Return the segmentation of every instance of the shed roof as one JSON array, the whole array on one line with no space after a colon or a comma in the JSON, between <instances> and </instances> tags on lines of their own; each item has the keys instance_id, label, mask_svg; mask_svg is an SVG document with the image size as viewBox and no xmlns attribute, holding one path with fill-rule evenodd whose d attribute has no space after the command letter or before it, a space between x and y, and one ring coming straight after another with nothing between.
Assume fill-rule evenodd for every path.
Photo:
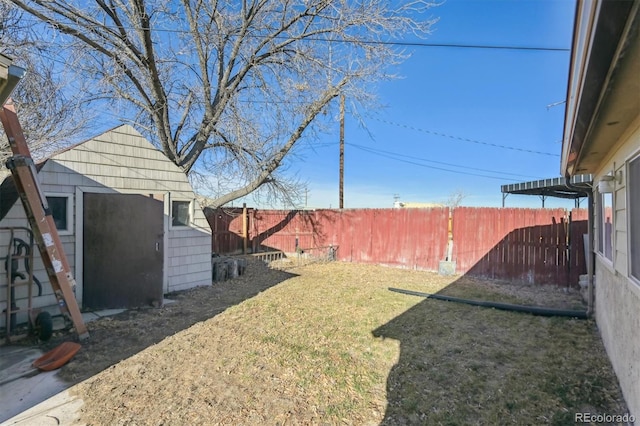
<instances>
[{"instance_id":1,"label":"shed roof","mask_svg":"<svg viewBox=\"0 0 640 426\"><path fill-rule=\"evenodd\" d=\"M132 190L144 193L170 192L175 196L190 199L195 197L187 176L160 151L129 125L121 125L95 137L57 152L36 166L41 182L46 182L53 170L70 170L86 178L86 183L78 186L89 186L100 185L119 191L123 190L128 191ZM1 221L19 198L11 175L8 175L0 185L0 219Z\"/></svg>"},{"instance_id":2,"label":"shed roof","mask_svg":"<svg viewBox=\"0 0 640 426\"><path fill-rule=\"evenodd\" d=\"M11 172L5 176L0 184L0 221L4 218L15 203L19 199L19 195ZM38 172L44 167L46 160L36 165L36 171Z\"/></svg>"},{"instance_id":3,"label":"shed roof","mask_svg":"<svg viewBox=\"0 0 640 426\"><path fill-rule=\"evenodd\" d=\"M532 195L547 196L571 199L576 199L586 197L591 190L590 186L592 182L592 175L588 174L584 175L578 175L571 177L570 184L576 187L571 187L567 186L565 178L561 177L531 181L500 186L502 194L513 194Z\"/></svg>"}]
</instances>

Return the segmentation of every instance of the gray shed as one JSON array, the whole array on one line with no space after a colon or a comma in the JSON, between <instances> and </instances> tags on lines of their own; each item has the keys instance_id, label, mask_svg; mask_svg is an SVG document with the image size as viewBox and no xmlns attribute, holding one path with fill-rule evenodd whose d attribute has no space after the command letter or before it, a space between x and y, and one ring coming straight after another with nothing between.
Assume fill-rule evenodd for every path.
<instances>
[{"instance_id":1,"label":"gray shed","mask_svg":"<svg viewBox=\"0 0 640 426\"><path fill-rule=\"evenodd\" d=\"M41 186L50 206L68 259L76 280L76 298L81 306L95 309L139 306L160 301L165 293L211 284L211 230L185 174L133 128L128 125L123 125L52 156L37 166ZM0 227L29 227L24 210L9 175L0 187ZM48 283L47 276L36 249L33 272L43 284L43 294L33 299L33 307L48 307L54 313L56 300ZM9 247L9 234L3 230L0 234L0 258L4 258ZM26 290L18 288L16 298L18 306L27 297ZM7 306L6 292L0 290L0 311ZM6 284L6 273L1 273L0 284ZM27 321L24 315L18 322Z\"/></svg>"}]
</instances>

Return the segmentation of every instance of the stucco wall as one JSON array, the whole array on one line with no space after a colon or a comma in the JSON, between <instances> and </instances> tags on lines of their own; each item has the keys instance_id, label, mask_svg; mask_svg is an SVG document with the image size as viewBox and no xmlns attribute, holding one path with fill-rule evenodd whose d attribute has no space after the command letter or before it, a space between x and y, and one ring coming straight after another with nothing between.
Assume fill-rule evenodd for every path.
<instances>
[{"instance_id":1,"label":"stucco wall","mask_svg":"<svg viewBox=\"0 0 640 426\"><path fill-rule=\"evenodd\" d=\"M603 342L617 376L630 412L637 418L640 414L640 290L625 277L615 274L599 257L596 261L596 284L595 288L596 306L596 319Z\"/></svg>"},{"instance_id":2,"label":"stucco wall","mask_svg":"<svg viewBox=\"0 0 640 426\"><path fill-rule=\"evenodd\" d=\"M612 172L621 177L615 184L614 197L613 263L597 253L595 271L596 277L595 296L596 318L602 339L618 379L631 414L640 419L640 283L630 276L628 255L630 243L627 230L630 222L638 223L640 217L630 217L627 199L629 188L640 184L640 182L628 182L626 176L626 166L628 161L640 153L640 117L626 132L602 163L595 177L595 183L604 175Z\"/></svg>"}]
</instances>

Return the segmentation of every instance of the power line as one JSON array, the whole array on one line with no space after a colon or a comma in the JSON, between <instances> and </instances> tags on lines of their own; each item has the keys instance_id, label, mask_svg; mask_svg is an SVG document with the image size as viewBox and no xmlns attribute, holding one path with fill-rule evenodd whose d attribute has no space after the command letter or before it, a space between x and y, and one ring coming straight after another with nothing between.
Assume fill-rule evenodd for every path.
<instances>
[{"instance_id":1,"label":"power line","mask_svg":"<svg viewBox=\"0 0 640 426\"><path fill-rule=\"evenodd\" d=\"M569 52L571 48L537 47L539 46L521 46L499 45L482 45L468 44L446 43L413 42L399 41L395 42L391 41L376 41L358 40L357 43L379 45L391 45L409 47L432 47L451 48L474 49L488 49L507 50L530 51L550 51ZM351 41L345 40L323 40L325 41L351 43Z\"/></svg>"},{"instance_id":2,"label":"power line","mask_svg":"<svg viewBox=\"0 0 640 426\"><path fill-rule=\"evenodd\" d=\"M419 128L411 125L403 124L381 119L373 117L373 119L383 123L416 131L449 138L466 142L490 146L497 148L517 151L548 156L558 157L561 155L552 153L538 151L504 145L486 142L468 138L461 137Z\"/></svg>"},{"instance_id":3,"label":"power line","mask_svg":"<svg viewBox=\"0 0 640 426\"><path fill-rule=\"evenodd\" d=\"M538 179L543 179L539 176L536 176L521 174L506 172L484 169L450 163L426 159L408 155L360 145L351 143L347 143L347 145L373 153L387 154L387 158L394 159L392 156L402 157L425 162L470 170L506 175L515 176Z\"/></svg>"},{"instance_id":4,"label":"power line","mask_svg":"<svg viewBox=\"0 0 640 426\"><path fill-rule=\"evenodd\" d=\"M561 52L570 52L571 48L536 46L496 45L484 44L446 43L438 43L414 41L392 41L357 39L350 40L340 39L332 39L313 37L302 37L298 41L319 41L328 43L357 44L410 47L426 47L468 49L501 50L532 51ZM150 30L154 32L181 34L190 34L190 30L159 28L150 28L130 26L123 26L122 29L131 31ZM55 27L54 23L50 21L45 22L35 19L29 20L34 23L43 23ZM268 37L254 34L247 35L247 37L263 39ZM273 37L278 40L288 40L290 37L283 36Z\"/></svg>"},{"instance_id":5,"label":"power line","mask_svg":"<svg viewBox=\"0 0 640 426\"><path fill-rule=\"evenodd\" d=\"M393 156L379 152L376 150L360 146L360 145L347 144L363 151L389 159L426 168L444 171L459 174L481 177L505 181L504 180L516 181L515 182L519 181L518 179L508 178L503 177L486 175L477 173L467 172L448 169L440 167L432 166L425 164L399 158L394 158ZM501 174L502 172L491 171L486 170L491 173ZM462 166L455 166L458 167L464 167Z\"/></svg>"}]
</instances>

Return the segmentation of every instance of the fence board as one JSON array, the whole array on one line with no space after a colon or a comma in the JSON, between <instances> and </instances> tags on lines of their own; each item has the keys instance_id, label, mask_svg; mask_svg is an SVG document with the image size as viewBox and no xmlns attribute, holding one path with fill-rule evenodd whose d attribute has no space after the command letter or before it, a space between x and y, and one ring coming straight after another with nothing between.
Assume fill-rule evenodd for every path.
<instances>
[{"instance_id":1,"label":"fence board","mask_svg":"<svg viewBox=\"0 0 640 426\"><path fill-rule=\"evenodd\" d=\"M295 252L297 247L303 249L333 245L339 246L338 259L355 262L383 264L418 269L436 270L446 251L448 209L361 209L351 210L284 211L280 210L249 210L249 232L250 246L253 252L268 250L281 250L287 252ZM217 211L206 216L210 219L214 239L213 250L219 253L236 252L242 249L241 226L241 210L226 210L222 212Z\"/></svg>"},{"instance_id":2,"label":"fence board","mask_svg":"<svg viewBox=\"0 0 640 426\"><path fill-rule=\"evenodd\" d=\"M571 211L571 217L569 233L569 244L570 248L569 253L569 280L572 285L576 285L579 281L579 276L587 271L585 254L584 235L588 234L588 210L576 208Z\"/></svg>"},{"instance_id":3,"label":"fence board","mask_svg":"<svg viewBox=\"0 0 640 426\"><path fill-rule=\"evenodd\" d=\"M437 270L439 262L446 257L449 209L445 208L428 209L363 209L296 211L249 209L249 246L253 252L276 250L292 253L298 248L303 249L332 246L338 246L337 259L345 261L380 264L414 269ZM456 263L456 272L482 277L512 280L529 283L577 286L579 275L586 272L582 234L587 232L587 210L574 208L570 214L562 209L459 208L453 210L453 259ZM227 209L207 215L212 226L214 251L220 253L238 252L242 250L242 224L241 209Z\"/></svg>"},{"instance_id":4,"label":"fence board","mask_svg":"<svg viewBox=\"0 0 640 426\"><path fill-rule=\"evenodd\" d=\"M526 209L472 208L462 207L454 210L454 258L457 262L457 271L475 276L497 279L512 280L534 284L577 285L577 276L570 275L569 244L568 234L569 230L567 213L562 209ZM574 251L576 259L584 254ZM576 261L576 274L579 270L579 262Z\"/></svg>"},{"instance_id":5,"label":"fence board","mask_svg":"<svg viewBox=\"0 0 640 426\"><path fill-rule=\"evenodd\" d=\"M233 208L217 209L213 209L205 207L203 210L212 231L212 249L213 253L226 254L241 252L243 247L242 230L242 209Z\"/></svg>"}]
</instances>

